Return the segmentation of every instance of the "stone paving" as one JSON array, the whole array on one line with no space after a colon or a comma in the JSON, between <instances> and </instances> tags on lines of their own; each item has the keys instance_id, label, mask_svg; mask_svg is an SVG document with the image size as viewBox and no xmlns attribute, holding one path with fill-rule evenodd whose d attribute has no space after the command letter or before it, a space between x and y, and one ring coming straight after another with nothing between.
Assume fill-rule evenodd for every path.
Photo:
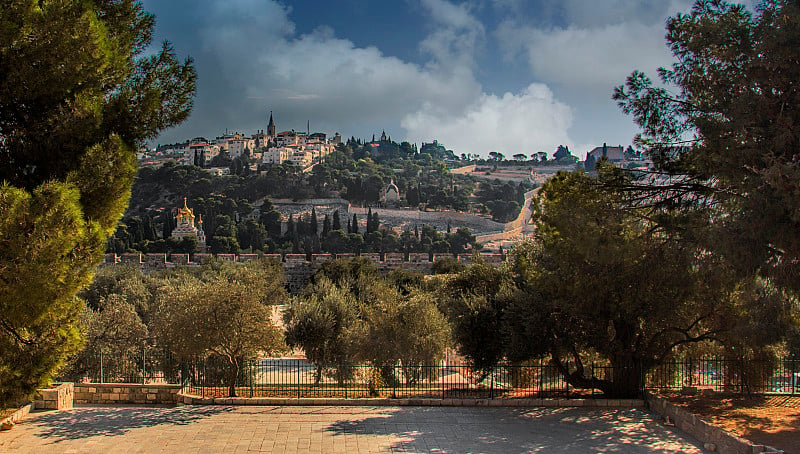
<instances>
[{"instance_id":1,"label":"stone paving","mask_svg":"<svg viewBox=\"0 0 800 454\"><path fill-rule=\"evenodd\" d=\"M78 407L70 411L33 413L10 431L0 433L0 453L223 453L228 452L349 453L402 452L446 453L519 453L523 452L560 453L610 452L625 453L702 453L697 443L661 424L652 414L640 409L421 407L256 407L212 406L144 407L125 406L121 407Z\"/></svg>"}]
</instances>

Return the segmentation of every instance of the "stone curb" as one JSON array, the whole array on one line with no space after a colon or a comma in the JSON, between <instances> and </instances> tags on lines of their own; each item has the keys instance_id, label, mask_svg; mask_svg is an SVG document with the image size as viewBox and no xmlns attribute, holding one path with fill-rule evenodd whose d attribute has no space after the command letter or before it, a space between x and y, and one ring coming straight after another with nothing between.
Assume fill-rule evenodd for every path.
<instances>
[{"instance_id":1,"label":"stone curb","mask_svg":"<svg viewBox=\"0 0 800 454\"><path fill-rule=\"evenodd\" d=\"M783 451L768 446L755 444L709 423L696 415L670 402L666 399L647 393L645 401L650 410L660 415L667 421L672 423L678 429L690 435L702 443L707 450L724 454L753 454L766 453L783 454Z\"/></svg>"},{"instance_id":2,"label":"stone curb","mask_svg":"<svg viewBox=\"0 0 800 454\"><path fill-rule=\"evenodd\" d=\"M464 407L575 407L598 408L644 408L645 404L644 400L634 399L430 399L408 398L395 399L385 398L362 398L354 399L332 398L205 398L195 395L178 393L178 404L194 405L287 406L441 406Z\"/></svg>"},{"instance_id":3,"label":"stone curb","mask_svg":"<svg viewBox=\"0 0 800 454\"><path fill-rule=\"evenodd\" d=\"M11 429L14 425L25 418L35 406L35 403L32 402L19 408L13 413L9 416L1 420L0 421L0 430L7 430Z\"/></svg>"}]
</instances>

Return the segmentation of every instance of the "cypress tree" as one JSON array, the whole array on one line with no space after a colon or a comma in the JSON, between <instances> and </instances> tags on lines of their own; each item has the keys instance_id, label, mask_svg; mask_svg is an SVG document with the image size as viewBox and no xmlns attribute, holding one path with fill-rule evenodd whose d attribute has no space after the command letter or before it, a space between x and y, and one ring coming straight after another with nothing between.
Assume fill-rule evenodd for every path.
<instances>
[{"instance_id":1,"label":"cypress tree","mask_svg":"<svg viewBox=\"0 0 800 454\"><path fill-rule=\"evenodd\" d=\"M323 221L322 234L322 238L323 238L327 237L330 232L331 228L331 225L330 220L328 214L325 214L324 220Z\"/></svg>"},{"instance_id":2,"label":"cypress tree","mask_svg":"<svg viewBox=\"0 0 800 454\"><path fill-rule=\"evenodd\" d=\"M342 228L340 221L340 217L339 210L336 210L333 215L332 228L330 229L335 230L341 230Z\"/></svg>"},{"instance_id":3,"label":"cypress tree","mask_svg":"<svg viewBox=\"0 0 800 454\"><path fill-rule=\"evenodd\" d=\"M318 220L316 212L314 207L312 207L309 233L314 236L317 236L318 230Z\"/></svg>"},{"instance_id":4,"label":"cypress tree","mask_svg":"<svg viewBox=\"0 0 800 454\"><path fill-rule=\"evenodd\" d=\"M354 213L352 221L352 232L350 233L358 233L358 224L357 215Z\"/></svg>"}]
</instances>

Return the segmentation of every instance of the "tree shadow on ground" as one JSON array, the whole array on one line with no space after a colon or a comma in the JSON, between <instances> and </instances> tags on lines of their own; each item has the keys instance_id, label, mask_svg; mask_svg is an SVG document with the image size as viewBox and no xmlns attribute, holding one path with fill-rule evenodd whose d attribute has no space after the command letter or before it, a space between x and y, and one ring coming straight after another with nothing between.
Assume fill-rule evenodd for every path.
<instances>
[{"instance_id":1,"label":"tree shadow on ground","mask_svg":"<svg viewBox=\"0 0 800 454\"><path fill-rule=\"evenodd\" d=\"M325 431L338 435L359 434L374 436L385 436L392 441L385 449L392 452L428 452L449 453L472 452L501 453L534 452L566 452L672 453L676 452L703 453L697 441L664 426L654 415L639 409L532 408L518 409L496 408L392 407L385 410L381 415L362 419L343 419L327 427Z\"/></svg>"},{"instance_id":2,"label":"tree shadow on ground","mask_svg":"<svg viewBox=\"0 0 800 454\"><path fill-rule=\"evenodd\" d=\"M236 407L230 406L182 407L109 406L104 407L77 407L70 411L33 413L35 417L25 422L38 427L40 429L39 437L55 441L86 438L96 436L110 436L123 434L133 429L150 427L160 425L185 425L218 414L232 411Z\"/></svg>"}]
</instances>

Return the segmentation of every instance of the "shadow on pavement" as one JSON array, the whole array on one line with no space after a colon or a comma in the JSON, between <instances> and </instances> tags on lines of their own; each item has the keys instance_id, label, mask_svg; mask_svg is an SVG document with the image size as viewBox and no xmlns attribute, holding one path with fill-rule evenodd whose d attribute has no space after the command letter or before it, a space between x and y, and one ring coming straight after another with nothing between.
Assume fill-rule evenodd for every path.
<instances>
[{"instance_id":1,"label":"shadow on pavement","mask_svg":"<svg viewBox=\"0 0 800 454\"><path fill-rule=\"evenodd\" d=\"M106 436L123 434L132 429L150 427L160 425L185 425L218 414L232 411L236 407L228 406L188 407L155 407L125 406L91 407L77 407L72 410L59 412L33 413L36 417L24 422L40 428L39 437L54 441L85 438L95 436Z\"/></svg>"},{"instance_id":2,"label":"shadow on pavement","mask_svg":"<svg viewBox=\"0 0 800 454\"><path fill-rule=\"evenodd\" d=\"M678 453L703 453L697 441L664 426L651 413L638 409L527 408L514 409L486 408L461 408L454 411L438 407L388 407L383 414L363 419L340 420L324 429L334 435L360 434L365 435L390 436L401 439L387 448L392 452L436 452L441 453L484 452L488 453L559 452Z\"/></svg>"}]
</instances>

